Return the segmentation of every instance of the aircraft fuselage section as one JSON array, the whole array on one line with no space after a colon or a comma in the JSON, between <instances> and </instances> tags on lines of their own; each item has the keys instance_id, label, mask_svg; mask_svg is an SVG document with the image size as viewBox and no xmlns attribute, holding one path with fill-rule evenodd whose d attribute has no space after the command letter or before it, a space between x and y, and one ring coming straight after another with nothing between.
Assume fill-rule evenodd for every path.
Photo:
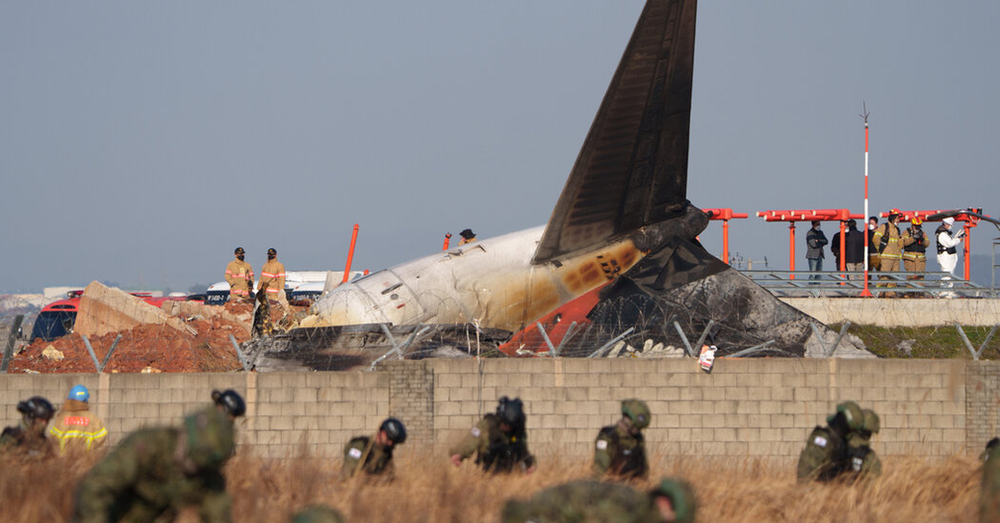
<instances>
[{"instance_id":1,"label":"aircraft fuselage section","mask_svg":"<svg viewBox=\"0 0 1000 523\"><path fill-rule=\"evenodd\" d=\"M374 273L356 281L338 286L314 304L311 315L300 322L303 327L329 326L371 323L413 324L422 323L476 323L481 326L515 331L566 303L614 279L632 268L644 255L630 237L553 263L532 265L531 260L544 229L537 227L531 229L473 243Z\"/></svg>"}]
</instances>

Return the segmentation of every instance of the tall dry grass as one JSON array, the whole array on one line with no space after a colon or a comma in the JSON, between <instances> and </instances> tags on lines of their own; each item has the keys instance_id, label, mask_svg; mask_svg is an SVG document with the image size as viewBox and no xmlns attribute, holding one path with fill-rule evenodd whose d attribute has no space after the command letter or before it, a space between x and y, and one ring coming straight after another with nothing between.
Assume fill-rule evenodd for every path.
<instances>
[{"instance_id":1,"label":"tall dry grass","mask_svg":"<svg viewBox=\"0 0 1000 523\"><path fill-rule=\"evenodd\" d=\"M294 511L310 503L326 503L339 509L353 522L496 522L504 501L510 497L525 498L548 486L588 476L589 461L542 455L539 469L532 475L491 476L482 474L469 463L454 469L444 456L400 448L396 481L384 485L363 480L339 480L339 459L308 457L278 460L236 456L228 466L229 489L234 499L234 522L285 522ZM682 475L694 485L699 501L699 522L962 522L975 520L980 464L974 459L962 455L935 461L912 457L895 457L884 460L884 476L868 484L797 484L794 478L794 463L775 463L757 460L673 458L663 455L653 460L654 478L634 486L647 490L660 475ZM74 486L91 464L60 459L25 464L0 458L0 522L66 521L71 511ZM192 520L192 514L183 514L182 521Z\"/></svg>"}]
</instances>

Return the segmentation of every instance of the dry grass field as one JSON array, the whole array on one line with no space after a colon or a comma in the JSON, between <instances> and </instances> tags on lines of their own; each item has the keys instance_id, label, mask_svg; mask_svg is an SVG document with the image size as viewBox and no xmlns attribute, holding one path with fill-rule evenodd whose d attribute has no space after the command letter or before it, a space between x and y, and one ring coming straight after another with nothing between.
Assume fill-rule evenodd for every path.
<instances>
[{"instance_id":1,"label":"dry grass field","mask_svg":"<svg viewBox=\"0 0 1000 523\"><path fill-rule=\"evenodd\" d=\"M351 522L496 522L504 500L510 497L528 497L545 487L588 476L589 462L542 455L539 469L533 475L485 476L468 463L456 469L443 457L401 446L398 459L396 481L384 485L357 480L339 481L339 460L311 457L273 460L236 456L228 466L229 489L234 499L234 522L286 522L294 510L311 503L326 503L340 509ZM659 455L652 460L654 478L635 487L645 489L662 475L682 475L694 485L699 500L699 521L719 523L754 522L962 522L975 520L981 465L973 458L962 456L933 461L906 456L884 459L884 475L868 484L796 484L793 463L777 464L753 460L673 458ZM27 464L0 459L0 522L60 522L68 520L75 485L90 464L57 460ZM191 514L183 514L181 521L196 521Z\"/></svg>"}]
</instances>

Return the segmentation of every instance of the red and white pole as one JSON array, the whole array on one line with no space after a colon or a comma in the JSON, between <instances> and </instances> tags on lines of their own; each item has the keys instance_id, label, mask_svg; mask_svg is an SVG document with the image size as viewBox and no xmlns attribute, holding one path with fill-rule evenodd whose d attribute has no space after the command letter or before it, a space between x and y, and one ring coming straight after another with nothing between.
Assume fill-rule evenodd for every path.
<instances>
[{"instance_id":1,"label":"red and white pole","mask_svg":"<svg viewBox=\"0 0 1000 523\"><path fill-rule=\"evenodd\" d=\"M863 289L860 296L865 297L871 297L872 295L868 288L869 284L869 237L868 222L869 212L868 181L869 179L868 170L869 136L868 113L865 105L863 114L865 133L864 170L864 218L865 222L864 233L864 268Z\"/></svg>"}]
</instances>

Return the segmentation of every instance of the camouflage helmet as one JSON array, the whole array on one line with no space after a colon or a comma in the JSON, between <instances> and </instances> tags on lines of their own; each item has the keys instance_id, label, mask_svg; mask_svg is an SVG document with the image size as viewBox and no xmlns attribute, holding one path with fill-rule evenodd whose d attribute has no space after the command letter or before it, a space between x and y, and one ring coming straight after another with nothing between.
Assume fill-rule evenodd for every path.
<instances>
[{"instance_id":1,"label":"camouflage helmet","mask_svg":"<svg viewBox=\"0 0 1000 523\"><path fill-rule=\"evenodd\" d=\"M654 498L662 496L667 497L670 501L676 516L675 523L692 523L695 521L696 509L696 499L691 485L686 481L680 478L674 477L667 477L662 480L650 494L651 498Z\"/></svg>"},{"instance_id":2,"label":"camouflage helmet","mask_svg":"<svg viewBox=\"0 0 1000 523\"><path fill-rule=\"evenodd\" d=\"M246 405L242 397L235 391L231 389L224 390L226 391L213 390L211 394L211 398L216 405L220 407L229 415L234 418L245 415L246 411Z\"/></svg>"},{"instance_id":3,"label":"camouflage helmet","mask_svg":"<svg viewBox=\"0 0 1000 523\"><path fill-rule=\"evenodd\" d=\"M506 395L500 398L496 413L500 420L502 422L513 428L514 432L520 432L524 428L526 417L523 408L523 403L519 398L509 399Z\"/></svg>"},{"instance_id":4,"label":"camouflage helmet","mask_svg":"<svg viewBox=\"0 0 1000 523\"><path fill-rule=\"evenodd\" d=\"M635 426L640 429L648 427L650 423L651 417L650 409L644 401L636 399L623 400L621 406L622 414L626 417L630 419Z\"/></svg>"},{"instance_id":5,"label":"camouflage helmet","mask_svg":"<svg viewBox=\"0 0 1000 523\"><path fill-rule=\"evenodd\" d=\"M399 419L391 417L383 421L380 427L380 430L385 432L389 440L393 442L393 444L401 444L405 442L407 435L405 427Z\"/></svg>"},{"instance_id":6,"label":"camouflage helmet","mask_svg":"<svg viewBox=\"0 0 1000 523\"><path fill-rule=\"evenodd\" d=\"M214 407L204 409L189 415L184 420L184 429L187 440L187 456L199 470L219 469L233 454L235 446L235 436L233 424L224 413Z\"/></svg>"},{"instance_id":7,"label":"camouflage helmet","mask_svg":"<svg viewBox=\"0 0 1000 523\"><path fill-rule=\"evenodd\" d=\"M21 413L24 417L32 419L40 419L49 420L53 417L55 410L51 403L43 397L39 396L35 396L17 403L17 411Z\"/></svg>"},{"instance_id":8,"label":"camouflage helmet","mask_svg":"<svg viewBox=\"0 0 1000 523\"><path fill-rule=\"evenodd\" d=\"M338 511L325 505L311 505L294 514L290 523L344 523L346 521Z\"/></svg>"},{"instance_id":9,"label":"camouflage helmet","mask_svg":"<svg viewBox=\"0 0 1000 523\"><path fill-rule=\"evenodd\" d=\"M875 434L879 432L880 428L880 418L872 409L863 409L862 416L861 431L871 434Z\"/></svg>"},{"instance_id":10,"label":"camouflage helmet","mask_svg":"<svg viewBox=\"0 0 1000 523\"><path fill-rule=\"evenodd\" d=\"M853 431L857 430L861 427L863 418L863 413L858 404L852 401L846 401L837 405L836 412L827 418L827 423L832 423L839 413L842 415L848 429Z\"/></svg>"}]
</instances>

